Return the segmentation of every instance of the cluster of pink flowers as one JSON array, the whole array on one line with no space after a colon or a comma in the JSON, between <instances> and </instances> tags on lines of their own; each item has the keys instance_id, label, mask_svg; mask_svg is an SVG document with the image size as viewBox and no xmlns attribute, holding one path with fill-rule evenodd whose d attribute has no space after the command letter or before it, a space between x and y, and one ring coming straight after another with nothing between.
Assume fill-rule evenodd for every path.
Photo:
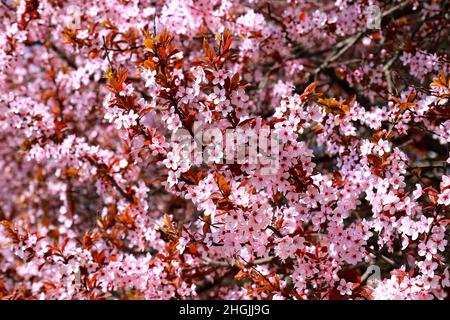
<instances>
[{"instance_id":1,"label":"cluster of pink flowers","mask_svg":"<svg viewBox=\"0 0 450 320\"><path fill-rule=\"evenodd\" d=\"M400 58L404 66L409 66L409 69L412 75L419 79L424 77L431 72L437 72L443 68L440 63L439 58L436 54L428 54L425 52L417 52L414 54L408 52L404 52Z\"/></svg>"},{"instance_id":2,"label":"cluster of pink flowers","mask_svg":"<svg viewBox=\"0 0 450 320\"><path fill-rule=\"evenodd\" d=\"M434 1L324 1L134 0L64 1L33 0L7 1L0 1L0 246L0 299L446 299L450 290L448 247L450 215L450 69L445 44L446 3ZM236 152L241 141L222 141L229 129L259 134L270 132L270 157L259 148L256 162L225 161L227 154L222 146L232 143ZM192 158L180 152L177 135L183 133L193 141ZM379 8L379 30L368 23L370 9ZM201 132L215 132L197 141L199 124ZM258 142L250 139L243 151Z\"/></svg>"}]
</instances>

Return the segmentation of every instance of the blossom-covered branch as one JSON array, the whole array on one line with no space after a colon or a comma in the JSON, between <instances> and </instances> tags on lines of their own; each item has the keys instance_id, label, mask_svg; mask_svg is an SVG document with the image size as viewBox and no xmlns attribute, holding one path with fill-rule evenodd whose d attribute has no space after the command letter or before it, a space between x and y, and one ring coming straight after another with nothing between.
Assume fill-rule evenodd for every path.
<instances>
[{"instance_id":1,"label":"blossom-covered branch","mask_svg":"<svg viewBox=\"0 0 450 320\"><path fill-rule=\"evenodd\" d=\"M448 1L284 1L170 0L94 1L2 0L0 6L0 178L0 299L447 299L450 285L448 246L450 214L450 66L448 58Z\"/></svg>"}]
</instances>

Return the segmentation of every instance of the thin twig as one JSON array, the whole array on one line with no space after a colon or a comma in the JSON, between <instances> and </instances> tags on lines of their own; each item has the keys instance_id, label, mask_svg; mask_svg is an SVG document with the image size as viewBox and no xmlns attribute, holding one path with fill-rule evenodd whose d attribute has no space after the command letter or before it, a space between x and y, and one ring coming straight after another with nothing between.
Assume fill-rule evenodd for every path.
<instances>
[{"instance_id":1,"label":"thin twig","mask_svg":"<svg viewBox=\"0 0 450 320\"><path fill-rule=\"evenodd\" d=\"M206 263L210 265L221 267L233 267L236 265L236 261L234 259L232 262L216 260L212 259L206 257L201 259ZM271 262L276 258L273 256L268 256L270 257L255 260L244 264L245 267L249 267L253 266L266 264Z\"/></svg>"}]
</instances>

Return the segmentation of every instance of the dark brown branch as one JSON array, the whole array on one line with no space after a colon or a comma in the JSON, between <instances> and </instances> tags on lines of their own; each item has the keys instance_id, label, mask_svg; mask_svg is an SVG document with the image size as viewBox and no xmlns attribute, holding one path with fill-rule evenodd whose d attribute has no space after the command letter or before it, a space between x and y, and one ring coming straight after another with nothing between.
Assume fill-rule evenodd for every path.
<instances>
[{"instance_id":1,"label":"dark brown branch","mask_svg":"<svg viewBox=\"0 0 450 320\"><path fill-rule=\"evenodd\" d=\"M203 261L209 265L220 267L233 267L237 264L234 260L233 262L214 260L209 258L202 258ZM267 264L272 262L275 258L274 256L268 256L270 257L255 260L244 264L245 267L249 267L259 265Z\"/></svg>"},{"instance_id":2,"label":"dark brown branch","mask_svg":"<svg viewBox=\"0 0 450 320\"><path fill-rule=\"evenodd\" d=\"M46 43L44 43L40 41L34 41L32 42L26 43L27 46L44 46L50 49L54 52L63 60L73 69L77 69L78 67L74 59L70 58L65 51L58 47L54 44L50 42Z\"/></svg>"}]
</instances>

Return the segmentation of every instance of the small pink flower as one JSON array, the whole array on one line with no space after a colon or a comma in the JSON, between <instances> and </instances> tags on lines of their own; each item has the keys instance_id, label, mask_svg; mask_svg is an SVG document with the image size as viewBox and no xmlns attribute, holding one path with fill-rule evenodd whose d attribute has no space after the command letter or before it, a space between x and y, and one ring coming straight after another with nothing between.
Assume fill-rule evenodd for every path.
<instances>
[{"instance_id":1,"label":"small pink flower","mask_svg":"<svg viewBox=\"0 0 450 320\"><path fill-rule=\"evenodd\" d=\"M353 283L349 282L346 282L345 279L341 279L339 284L337 288L341 295L351 295L352 293L353 287Z\"/></svg>"}]
</instances>

